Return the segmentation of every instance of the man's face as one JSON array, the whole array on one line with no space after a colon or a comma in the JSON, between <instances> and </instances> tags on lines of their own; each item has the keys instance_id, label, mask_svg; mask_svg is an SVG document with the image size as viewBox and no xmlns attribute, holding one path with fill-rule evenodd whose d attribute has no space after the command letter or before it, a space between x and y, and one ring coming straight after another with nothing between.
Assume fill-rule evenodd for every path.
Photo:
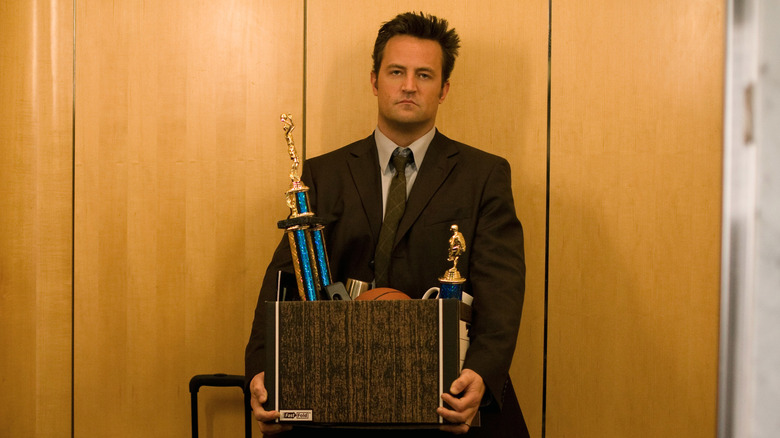
<instances>
[{"instance_id":1,"label":"man's face","mask_svg":"<svg viewBox=\"0 0 780 438\"><path fill-rule=\"evenodd\" d=\"M438 105L444 101L449 88L449 81L442 86L442 50L438 42L404 35L400 35L390 38L385 47L379 71L371 73L371 81L374 93L378 98L379 128L388 135L393 132L422 135L434 126Z\"/></svg>"}]
</instances>

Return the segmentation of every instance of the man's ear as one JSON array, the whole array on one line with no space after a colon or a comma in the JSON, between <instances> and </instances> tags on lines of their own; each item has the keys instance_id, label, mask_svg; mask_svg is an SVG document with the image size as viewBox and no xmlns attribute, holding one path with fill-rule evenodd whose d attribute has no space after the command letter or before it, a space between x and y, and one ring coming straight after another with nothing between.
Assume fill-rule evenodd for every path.
<instances>
[{"instance_id":1,"label":"man's ear","mask_svg":"<svg viewBox=\"0 0 780 438\"><path fill-rule=\"evenodd\" d=\"M449 81L448 81L443 84L443 85L441 89L439 103L443 103L448 93L450 85Z\"/></svg>"},{"instance_id":2,"label":"man's ear","mask_svg":"<svg viewBox=\"0 0 780 438\"><path fill-rule=\"evenodd\" d=\"M371 70L370 77L370 81L372 86L372 90L375 96L378 96L377 80L378 80L376 72L372 71Z\"/></svg>"}]
</instances>

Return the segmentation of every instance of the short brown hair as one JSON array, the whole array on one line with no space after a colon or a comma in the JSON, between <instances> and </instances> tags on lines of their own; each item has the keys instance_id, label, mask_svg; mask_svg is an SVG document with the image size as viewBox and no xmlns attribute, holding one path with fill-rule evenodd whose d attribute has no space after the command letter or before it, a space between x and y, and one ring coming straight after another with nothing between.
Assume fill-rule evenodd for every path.
<instances>
[{"instance_id":1,"label":"short brown hair","mask_svg":"<svg viewBox=\"0 0 780 438\"><path fill-rule=\"evenodd\" d=\"M374 73L378 73L380 68L384 50L388 41L393 37L399 35L409 35L417 38L437 41L441 47L443 55L442 76L442 85L447 82L454 67L454 63L460 46L460 40L454 28L449 30L447 20L428 14L408 12L398 15L390 21L383 23L379 30L375 43L372 57Z\"/></svg>"}]
</instances>

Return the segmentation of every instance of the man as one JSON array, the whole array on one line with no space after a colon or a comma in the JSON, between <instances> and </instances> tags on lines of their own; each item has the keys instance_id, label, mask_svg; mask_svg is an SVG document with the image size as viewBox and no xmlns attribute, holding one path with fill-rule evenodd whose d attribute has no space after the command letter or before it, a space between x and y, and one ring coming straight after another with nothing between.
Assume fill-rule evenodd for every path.
<instances>
[{"instance_id":1,"label":"man","mask_svg":"<svg viewBox=\"0 0 780 438\"><path fill-rule=\"evenodd\" d=\"M474 297L471 341L462 372L442 398L452 409L438 408L436 412L451 424L441 426L444 432L482 436L528 436L527 430L508 376L520 321L524 292L525 272L522 228L514 209L509 165L504 159L448 139L434 128L436 115L450 88L449 78L460 43L454 29L447 30L447 21L429 15L409 13L399 15L381 27L375 44L370 82L378 103L377 130L369 137L304 163L302 179L309 188L312 211L328 221L325 229L332 276L335 282L352 278L398 289L417 299L449 268L447 243L454 223L470 247L461 257L458 269L468 280L464 288ZM292 257L285 237L273 256L262 286L246 356L246 373L250 383L253 410L264 434L275 434L291 428L272 423L280 414L261 408L267 396L264 384L263 302L275 300L277 270L290 270ZM478 409L482 409L482 427L470 427ZM406 435L436 436L440 431L402 432ZM410 157L398 158L410 149Z\"/></svg>"}]
</instances>

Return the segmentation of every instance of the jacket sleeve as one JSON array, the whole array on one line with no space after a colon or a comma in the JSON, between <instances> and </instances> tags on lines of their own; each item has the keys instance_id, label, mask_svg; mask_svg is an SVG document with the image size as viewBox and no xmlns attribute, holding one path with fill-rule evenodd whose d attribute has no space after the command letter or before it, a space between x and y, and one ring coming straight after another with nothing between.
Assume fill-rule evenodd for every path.
<instances>
[{"instance_id":1,"label":"jacket sleeve","mask_svg":"<svg viewBox=\"0 0 780 438\"><path fill-rule=\"evenodd\" d=\"M474 296L470 346L465 359L464 368L472 369L482 377L492 399L502 408L504 391L509 388L509 369L517 340L525 291L525 268L523 230L515 211L511 186L510 165L502 158L492 169L486 181L479 207L479 215L471 248L469 279Z\"/></svg>"}]
</instances>

